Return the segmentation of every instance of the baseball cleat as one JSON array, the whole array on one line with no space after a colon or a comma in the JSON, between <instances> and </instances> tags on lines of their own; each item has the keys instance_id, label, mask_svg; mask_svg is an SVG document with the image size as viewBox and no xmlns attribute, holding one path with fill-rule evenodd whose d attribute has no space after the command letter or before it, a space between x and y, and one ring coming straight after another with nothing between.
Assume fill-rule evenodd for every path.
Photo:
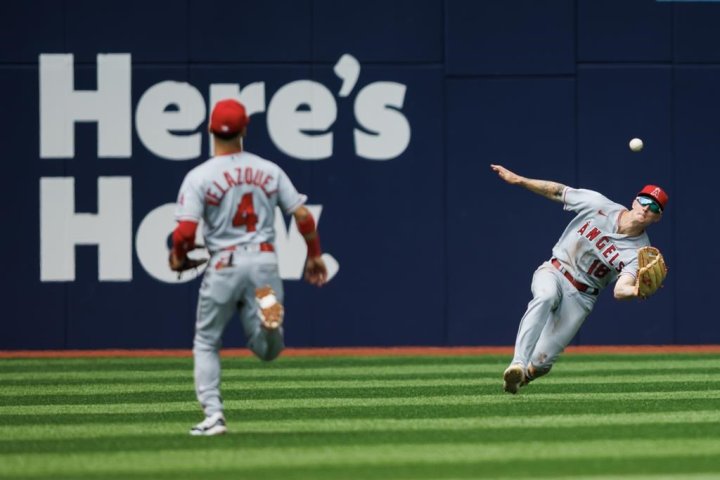
<instances>
[{"instance_id":1,"label":"baseball cleat","mask_svg":"<svg viewBox=\"0 0 720 480\"><path fill-rule=\"evenodd\" d=\"M189 433L193 436L212 436L225 434L227 430L223 414L218 412L206 418L203 421L192 428Z\"/></svg>"},{"instance_id":2,"label":"baseball cleat","mask_svg":"<svg viewBox=\"0 0 720 480\"><path fill-rule=\"evenodd\" d=\"M504 391L512 394L516 394L521 386L525 384L525 377L523 367L520 365L510 365L504 372L503 376L504 382L503 387Z\"/></svg>"},{"instance_id":3,"label":"baseball cleat","mask_svg":"<svg viewBox=\"0 0 720 480\"><path fill-rule=\"evenodd\" d=\"M284 307L277 299L275 292L270 286L256 288L256 298L258 309L258 313L262 326L268 330L276 330L282 325L284 316Z\"/></svg>"}]
</instances>

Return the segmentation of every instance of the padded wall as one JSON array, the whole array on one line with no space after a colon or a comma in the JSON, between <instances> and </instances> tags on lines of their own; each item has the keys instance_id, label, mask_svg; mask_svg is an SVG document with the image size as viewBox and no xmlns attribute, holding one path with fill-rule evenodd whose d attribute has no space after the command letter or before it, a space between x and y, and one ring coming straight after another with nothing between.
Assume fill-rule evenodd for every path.
<instances>
[{"instance_id":1,"label":"padded wall","mask_svg":"<svg viewBox=\"0 0 720 480\"><path fill-rule=\"evenodd\" d=\"M199 278L183 282L158 279L147 266L143 254L166 239L148 239L141 233L158 209L173 203L184 174L209 156L206 116L216 95L240 94L253 111L246 149L278 162L321 215L319 223L324 249L340 263L339 273L320 291L299 281L295 266L302 264L289 235L279 245L285 276L288 346L400 345L511 345L530 294L530 280L571 217L557 204L501 182L488 166L498 162L524 175L597 190L626 206L645 183L659 183L669 191L670 203L663 220L648 233L666 256L671 269L665 289L646 302L615 302L607 291L574 342L581 344L683 344L720 342L720 328L710 304L714 294L710 279L720 259L707 245L720 233L720 218L714 206L720 144L720 29L720 3L635 0L472 1L468 0L369 1L353 3L319 0L248 2L223 0L67 2L35 0L0 6L0 137L4 148L5 186L0 192L6 228L3 245L9 263L2 284L4 309L0 349L190 347ZM72 179L75 215L99 215L100 179L130 181L129 278L102 280L98 245L75 245L72 278L46 280L49 258L41 256L43 239L72 235L73 231L43 231L43 183ZM113 113L110 120L129 127L128 154L101 155L100 120L83 119L56 133L74 144L73 154L43 155L43 111L41 55L72 55L73 92L99 90L99 61L130 54L129 116ZM159 114L177 112L183 123L167 130L176 139L164 141L149 119L152 100L166 104ZM331 135L330 154L308 159L289 138L293 131L310 143ZM331 123L314 116L312 125L298 129L280 103L296 101L296 111L333 112ZM195 135L200 143L181 160L157 152L172 142ZM239 322L230 324L224 345L245 345ZM641 153L631 153L626 144L633 137L642 137L646 146ZM98 110L114 108L109 98L97 97ZM68 250L49 250L66 261Z\"/></svg>"}]
</instances>

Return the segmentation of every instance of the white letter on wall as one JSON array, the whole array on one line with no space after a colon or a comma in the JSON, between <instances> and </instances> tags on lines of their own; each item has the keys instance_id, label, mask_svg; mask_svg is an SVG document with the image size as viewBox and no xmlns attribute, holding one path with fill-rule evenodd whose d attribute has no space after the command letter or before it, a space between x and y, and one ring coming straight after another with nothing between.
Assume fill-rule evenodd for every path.
<instances>
[{"instance_id":1,"label":"white letter on wall","mask_svg":"<svg viewBox=\"0 0 720 480\"><path fill-rule=\"evenodd\" d=\"M73 281L75 277L75 245L98 245L98 277L100 281L132 281L132 205L131 194L132 186L130 177L98 177L98 214L75 213L75 182L73 177L42 177L40 181L40 236L41 246L40 259L41 281Z\"/></svg>"},{"instance_id":2,"label":"white letter on wall","mask_svg":"<svg viewBox=\"0 0 720 480\"><path fill-rule=\"evenodd\" d=\"M206 109L204 99L198 90L190 84L182 82L165 81L157 84L148 89L139 100L136 112L136 126L139 137L146 148L155 154L165 159L174 160L186 160L198 158L201 153L202 134L198 132L190 135L174 135L172 131L183 132L194 132L205 119ZM175 108L169 110L170 105Z\"/></svg>"},{"instance_id":3,"label":"white letter on wall","mask_svg":"<svg viewBox=\"0 0 720 480\"><path fill-rule=\"evenodd\" d=\"M97 54L97 91L75 91L74 86L74 65L73 54L41 54L39 59L40 107L40 158L73 158L75 154L74 122L98 122L98 156L102 158L131 158L131 54Z\"/></svg>"},{"instance_id":4,"label":"white letter on wall","mask_svg":"<svg viewBox=\"0 0 720 480\"><path fill-rule=\"evenodd\" d=\"M356 118L360 125L371 133L366 133L358 129L354 129L354 136L356 151L360 157L373 160L387 160L395 158L404 152L410 142L411 130L408 120L399 110L403 106L406 89L405 85L393 82L375 82L362 89L356 97L354 108Z\"/></svg>"},{"instance_id":5,"label":"white letter on wall","mask_svg":"<svg viewBox=\"0 0 720 480\"><path fill-rule=\"evenodd\" d=\"M281 87L272 98L268 107L267 122L269 135L277 147L287 155L304 160L316 160L328 158L333 154L333 136L331 132L320 134L316 132L326 132L337 118L337 106L331 92L323 85L313 81L305 80L298 80Z\"/></svg>"}]
</instances>

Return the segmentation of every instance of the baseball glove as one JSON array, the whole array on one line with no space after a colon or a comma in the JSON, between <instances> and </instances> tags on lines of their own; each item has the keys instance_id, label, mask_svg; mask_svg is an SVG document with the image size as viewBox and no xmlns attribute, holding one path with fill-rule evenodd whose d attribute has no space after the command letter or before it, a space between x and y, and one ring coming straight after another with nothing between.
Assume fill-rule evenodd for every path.
<instances>
[{"instance_id":1,"label":"baseball glove","mask_svg":"<svg viewBox=\"0 0 720 480\"><path fill-rule=\"evenodd\" d=\"M663 282L667 275L668 269L665 263L663 255L657 248L649 246L644 246L639 249L637 254L638 258L639 269L636 281L636 290L639 297L643 298L647 298L653 295L658 289L662 287Z\"/></svg>"},{"instance_id":2,"label":"baseball glove","mask_svg":"<svg viewBox=\"0 0 720 480\"><path fill-rule=\"evenodd\" d=\"M169 260L169 265L171 270L178 273L178 279L181 279L182 273L188 270L195 269L204 264L209 260L205 258L197 259L192 259L186 255L183 259L178 259L178 258L171 249ZM197 246L194 248L205 248L202 246Z\"/></svg>"}]
</instances>

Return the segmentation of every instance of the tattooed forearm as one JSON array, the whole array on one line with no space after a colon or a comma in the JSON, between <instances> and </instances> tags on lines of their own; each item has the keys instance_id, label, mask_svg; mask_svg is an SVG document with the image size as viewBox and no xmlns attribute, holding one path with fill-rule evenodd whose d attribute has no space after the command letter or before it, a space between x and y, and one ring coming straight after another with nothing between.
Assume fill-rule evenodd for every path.
<instances>
[{"instance_id":1,"label":"tattooed forearm","mask_svg":"<svg viewBox=\"0 0 720 480\"><path fill-rule=\"evenodd\" d=\"M546 195L549 197L560 199L562 195L565 186L558 183L549 181L545 181Z\"/></svg>"},{"instance_id":2,"label":"tattooed forearm","mask_svg":"<svg viewBox=\"0 0 720 480\"><path fill-rule=\"evenodd\" d=\"M533 192L555 201L562 202L562 195L566 186L557 182L531 179L524 179L521 185Z\"/></svg>"}]
</instances>

